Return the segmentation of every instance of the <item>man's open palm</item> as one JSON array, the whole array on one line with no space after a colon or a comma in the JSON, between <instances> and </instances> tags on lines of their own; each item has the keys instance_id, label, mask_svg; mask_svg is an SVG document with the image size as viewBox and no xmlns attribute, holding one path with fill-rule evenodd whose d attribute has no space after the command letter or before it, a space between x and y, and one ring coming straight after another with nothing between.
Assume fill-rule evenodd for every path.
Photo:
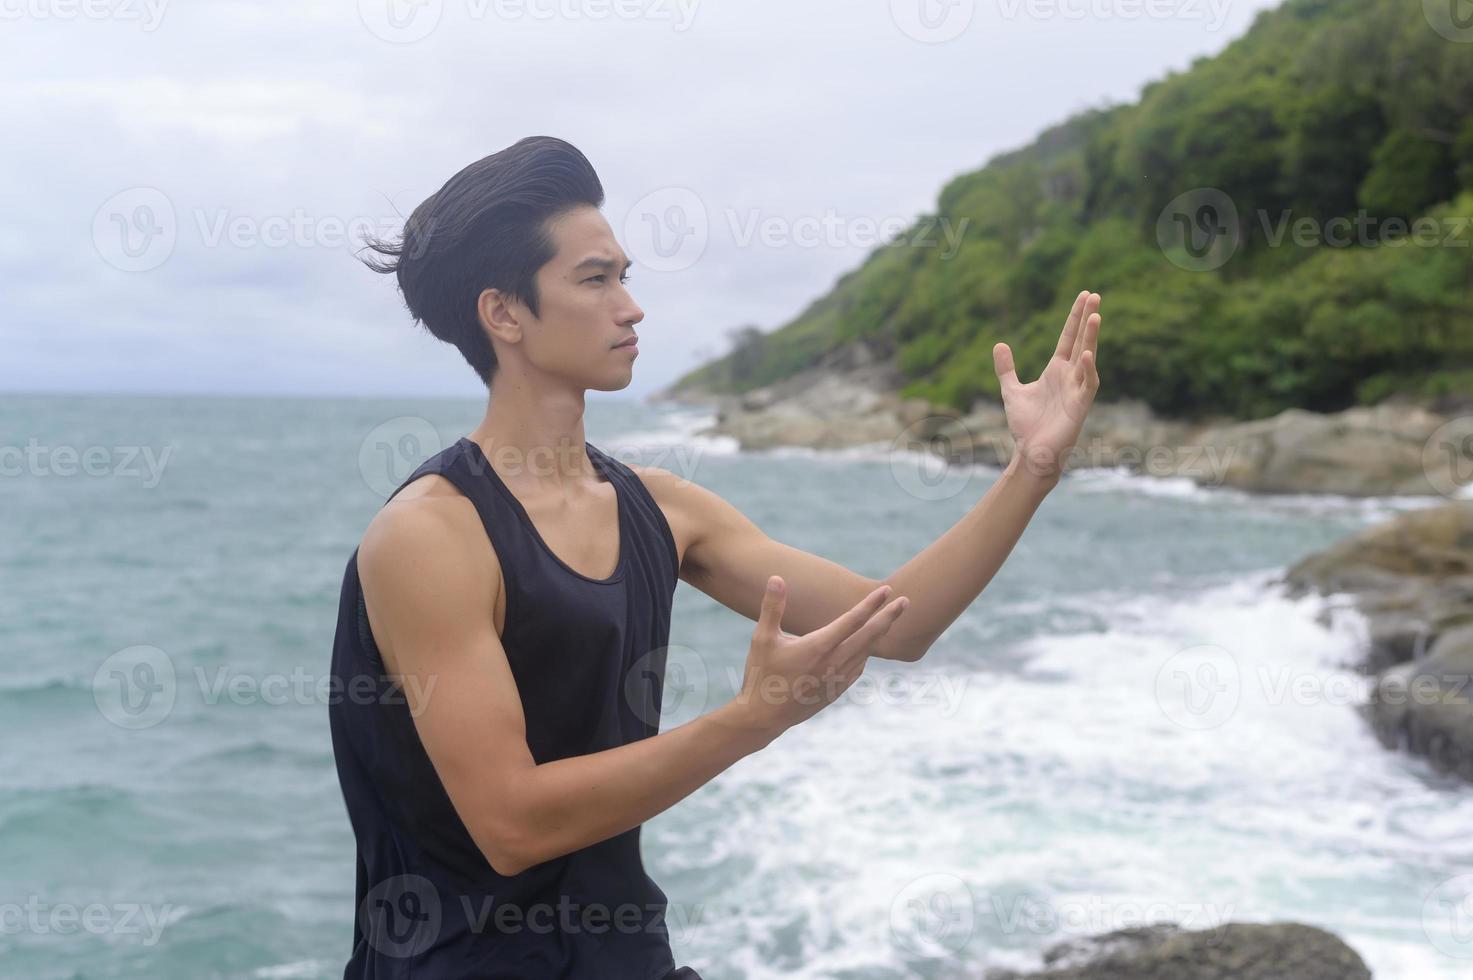
<instances>
[{"instance_id":1,"label":"man's open palm","mask_svg":"<svg viewBox=\"0 0 1473 980\"><path fill-rule=\"evenodd\" d=\"M1011 350L1006 343L997 343L992 350L1009 428L1026 467L1040 475L1058 475L1070 450L1075 446L1100 384L1095 363L1100 322L1100 295L1083 290L1075 300L1055 350L1039 379L1024 385L1017 376Z\"/></svg>"}]
</instances>

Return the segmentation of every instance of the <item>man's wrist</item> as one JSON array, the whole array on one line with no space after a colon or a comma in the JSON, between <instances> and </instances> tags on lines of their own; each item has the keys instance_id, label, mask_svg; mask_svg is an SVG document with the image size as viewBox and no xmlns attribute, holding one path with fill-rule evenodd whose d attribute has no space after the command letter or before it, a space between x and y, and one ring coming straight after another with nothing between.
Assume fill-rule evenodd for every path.
<instances>
[{"instance_id":1,"label":"man's wrist","mask_svg":"<svg viewBox=\"0 0 1473 980\"><path fill-rule=\"evenodd\" d=\"M712 721L745 747L749 754L765 748L782 732L766 717L758 712L751 703L742 701L740 696L713 711L709 716Z\"/></svg>"},{"instance_id":2,"label":"man's wrist","mask_svg":"<svg viewBox=\"0 0 1473 980\"><path fill-rule=\"evenodd\" d=\"M1021 486L1041 497L1045 496L1058 485L1062 477L1062 469L1061 460L1054 459L1051 455L1046 458L1040 453L1023 450L1014 452L1003 472L1003 477L1009 482Z\"/></svg>"}]
</instances>

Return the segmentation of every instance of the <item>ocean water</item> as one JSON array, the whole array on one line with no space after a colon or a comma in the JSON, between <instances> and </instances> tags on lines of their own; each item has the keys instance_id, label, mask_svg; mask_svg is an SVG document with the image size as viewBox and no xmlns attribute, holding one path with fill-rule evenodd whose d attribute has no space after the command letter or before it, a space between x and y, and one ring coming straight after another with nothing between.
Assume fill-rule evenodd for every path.
<instances>
[{"instance_id":1,"label":"ocean water","mask_svg":"<svg viewBox=\"0 0 1473 980\"><path fill-rule=\"evenodd\" d=\"M874 663L842 700L645 825L645 863L671 900L668 922L677 958L710 979L976 977L988 966L1036 966L1043 947L1067 937L1165 919L1202 929L1228 921L1296 920L1342 935L1382 978L1447 978L1473 973L1473 887L1473 787L1437 776L1420 759L1382 749L1353 711L1365 684L1349 666L1365 626L1336 599L1286 600L1274 581L1290 563L1398 510L1427 502L1255 497L1105 471L1071 474L1045 503L995 580L919 664ZM351 945L353 842L333 769L324 686L343 566L384 495L421 459L473 428L483 407L475 402L6 396L0 399L0 632L0 976L34 978L326 978L340 976ZM959 519L997 475L984 467L940 470L925 457L887 450L738 452L729 441L694 436L708 420L700 410L607 399L588 404L588 439L627 461L663 466L721 493L773 536L879 578L905 562ZM682 582L674 608L666 729L732 696L753 624Z\"/></svg>"}]
</instances>

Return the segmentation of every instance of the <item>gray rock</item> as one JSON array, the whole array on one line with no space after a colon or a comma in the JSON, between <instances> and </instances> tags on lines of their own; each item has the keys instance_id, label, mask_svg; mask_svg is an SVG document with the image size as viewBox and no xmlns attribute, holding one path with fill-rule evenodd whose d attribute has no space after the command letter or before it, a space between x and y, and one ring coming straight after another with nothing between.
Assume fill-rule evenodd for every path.
<instances>
[{"instance_id":1,"label":"gray rock","mask_svg":"<svg viewBox=\"0 0 1473 980\"><path fill-rule=\"evenodd\" d=\"M1427 656L1389 669L1380 675L1366 712L1381 742L1389 748L1403 748L1428 757L1439 770L1473 781L1473 625L1464 625L1441 633Z\"/></svg>"},{"instance_id":2,"label":"gray rock","mask_svg":"<svg viewBox=\"0 0 1473 980\"><path fill-rule=\"evenodd\" d=\"M1370 623L1364 669L1378 675L1364 713L1382 744L1427 756L1438 769L1473 781L1473 688L1469 679L1473 666L1473 502L1460 502L1401 515L1295 564L1283 578L1289 594L1346 594Z\"/></svg>"},{"instance_id":3,"label":"gray rock","mask_svg":"<svg viewBox=\"0 0 1473 980\"><path fill-rule=\"evenodd\" d=\"M1230 923L1210 930L1186 931L1169 924L1121 930L1084 940L1073 940L1051 948L1044 956L1046 969L1040 972L988 971L984 980L1370 980L1372 975L1360 956L1339 938L1321 928L1295 923Z\"/></svg>"},{"instance_id":4,"label":"gray rock","mask_svg":"<svg viewBox=\"0 0 1473 980\"><path fill-rule=\"evenodd\" d=\"M1292 493L1332 493L1358 497L1386 495L1433 495L1439 493L1425 466L1429 441L1448 420L1416 406L1387 404L1324 415L1296 409L1287 410L1271 418L1202 428L1188 437L1201 448L1204 457L1223 461L1221 484L1257 492Z\"/></svg>"}]
</instances>

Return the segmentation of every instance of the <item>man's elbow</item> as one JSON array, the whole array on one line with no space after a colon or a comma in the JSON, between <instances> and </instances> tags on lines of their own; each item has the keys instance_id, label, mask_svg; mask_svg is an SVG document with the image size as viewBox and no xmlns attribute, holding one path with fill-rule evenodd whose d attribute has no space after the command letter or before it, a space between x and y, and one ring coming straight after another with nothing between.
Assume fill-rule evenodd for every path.
<instances>
[{"instance_id":1,"label":"man's elbow","mask_svg":"<svg viewBox=\"0 0 1473 980\"><path fill-rule=\"evenodd\" d=\"M519 874L539 862L532 855L532 849L526 836L508 827L483 828L472 834L474 842L492 868L498 875L509 877Z\"/></svg>"},{"instance_id":2,"label":"man's elbow","mask_svg":"<svg viewBox=\"0 0 1473 980\"><path fill-rule=\"evenodd\" d=\"M488 863L497 874L504 877L513 877L532 867L534 863L518 857L510 856L508 852L503 852L497 857L487 856Z\"/></svg>"},{"instance_id":3,"label":"man's elbow","mask_svg":"<svg viewBox=\"0 0 1473 980\"><path fill-rule=\"evenodd\" d=\"M885 643L881 642L873 655L882 659L908 663L919 662L929 650L929 644L900 642Z\"/></svg>"}]
</instances>

